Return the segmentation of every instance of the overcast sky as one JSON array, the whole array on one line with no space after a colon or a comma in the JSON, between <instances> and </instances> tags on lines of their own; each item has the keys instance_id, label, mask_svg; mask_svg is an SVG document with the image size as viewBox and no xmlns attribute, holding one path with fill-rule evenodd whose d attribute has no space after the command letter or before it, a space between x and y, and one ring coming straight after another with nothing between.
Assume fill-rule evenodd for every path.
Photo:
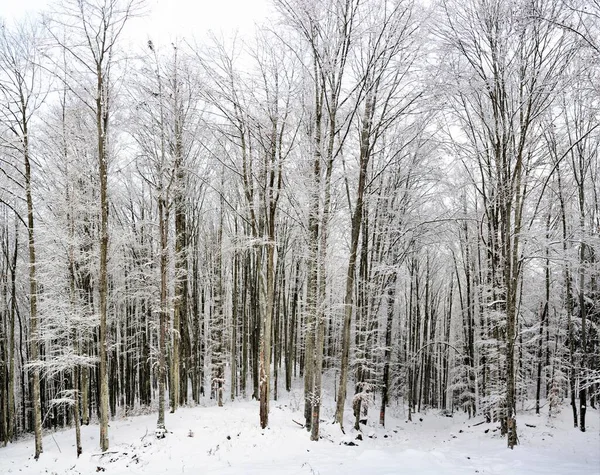
<instances>
[{"instance_id":1,"label":"overcast sky","mask_svg":"<svg viewBox=\"0 0 600 475\"><path fill-rule=\"evenodd\" d=\"M128 32L133 38L138 37L143 41L149 37L155 41L194 36L199 37L209 30L218 31L238 30L242 32L250 30L256 22L263 20L271 7L270 0L145 0L150 14L146 17L136 21L131 25ZM10 21L28 14L32 14L44 10L53 0L0 0L0 17Z\"/></svg>"}]
</instances>

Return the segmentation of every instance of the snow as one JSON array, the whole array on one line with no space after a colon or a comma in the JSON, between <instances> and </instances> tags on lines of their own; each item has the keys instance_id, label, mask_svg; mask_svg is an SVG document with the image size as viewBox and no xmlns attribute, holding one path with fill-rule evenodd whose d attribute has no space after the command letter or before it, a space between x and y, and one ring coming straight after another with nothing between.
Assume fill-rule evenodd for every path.
<instances>
[{"instance_id":1,"label":"snow","mask_svg":"<svg viewBox=\"0 0 600 475\"><path fill-rule=\"evenodd\" d=\"M109 432L111 447L106 455L99 452L99 431L96 425L82 426L83 455L76 459L74 428L44 435L44 452L38 461L33 460L33 438L23 440L0 449L0 474L90 474L98 471L110 474L358 474L506 474L543 474L574 475L600 473L600 416L598 410L588 409L588 425L586 434L572 427L571 409L565 404L557 417L549 421L546 414L537 416L528 410L517 414L520 445L510 451L496 424L486 423L475 426L482 418L469 419L461 413L447 418L436 410L415 414L412 422L406 421L404 410L399 407L390 407L386 428L379 427L374 421L364 428L361 441L356 439L357 433L351 427L349 410L346 434L330 423L333 415L333 405L323 408L322 440L317 443L309 441L309 434L294 421L302 422L301 393L296 391L283 400L271 402L269 429L261 430L258 423L258 403L254 401L228 402L221 409L208 400L205 406L181 408L174 414L166 414L167 436L160 440L155 437L156 414L127 417L111 421ZM375 418L376 410L371 409L371 419Z\"/></svg>"}]
</instances>

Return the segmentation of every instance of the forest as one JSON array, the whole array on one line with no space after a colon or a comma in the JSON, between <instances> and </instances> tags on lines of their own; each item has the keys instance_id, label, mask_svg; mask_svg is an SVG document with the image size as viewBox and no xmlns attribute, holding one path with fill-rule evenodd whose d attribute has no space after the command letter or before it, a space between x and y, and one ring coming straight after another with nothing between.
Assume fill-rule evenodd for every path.
<instances>
[{"instance_id":1,"label":"forest","mask_svg":"<svg viewBox=\"0 0 600 475\"><path fill-rule=\"evenodd\" d=\"M334 386L335 422L342 432L370 421L384 426L390 403L406 405L408 421L431 409L498 422L508 448L518 444L518 415L525 407L551 415L569 410L574 427L585 432L588 407L597 408L600 384L600 0L271 0L271 14L249 34L212 34L169 41L152 37L132 45L127 32L151 7L143 0L57 0L39 15L0 24L0 445L33 433L36 459L43 453L42 432L75 427L79 455L81 425L99 424L101 452L110 449L110 421L129 414L156 413L156 438L168 437L169 414L211 400L215 406L256 399L256 425L266 429L273 403L295 384L303 386L303 425L310 440L319 441L324 383Z\"/></svg>"}]
</instances>

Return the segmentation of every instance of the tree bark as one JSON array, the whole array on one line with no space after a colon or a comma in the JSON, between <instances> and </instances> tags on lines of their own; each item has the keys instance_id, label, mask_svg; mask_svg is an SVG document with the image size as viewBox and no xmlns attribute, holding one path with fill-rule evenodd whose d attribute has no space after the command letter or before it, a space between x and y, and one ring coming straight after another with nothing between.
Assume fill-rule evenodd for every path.
<instances>
[{"instance_id":1,"label":"tree bark","mask_svg":"<svg viewBox=\"0 0 600 475\"><path fill-rule=\"evenodd\" d=\"M43 451L42 442L42 427L40 381L39 358L39 344L40 336L38 326L37 303L36 252L34 233L34 210L32 194L31 168L29 152L29 140L26 107L21 94L22 120L22 134L23 154L25 173L25 186L27 209L27 224L29 259L29 296L30 318L30 359L35 365L31 370L32 399L35 440L35 453L34 458L37 460Z\"/></svg>"},{"instance_id":2,"label":"tree bark","mask_svg":"<svg viewBox=\"0 0 600 475\"><path fill-rule=\"evenodd\" d=\"M162 195L165 190L159 189L158 205L160 246L159 266L160 270L160 298L158 340L159 338L158 353L158 415L156 433L157 438L162 438L166 435L165 418L165 397L167 373L166 350L166 340L168 320L167 299L167 289L168 269L167 264L168 242L168 213L166 210L165 199ZM172 392L177 389L171 388Z\"/></svg>"},{"instance_id":3,"label":"tree bark","mask_svg":"<svg viewBox=\"0 0 600 475\"><path fill-rule=\"evenodd\" d=\"M361 134L359 179L356 194L356 202L351 222L351 231L350 252L346 278L346 285L344 301L344 317L342 335L342 350L340 370L340 380L338 388L335 419L343 431L343 415L346 398L349 368L350 331L353 308L354 283L357 253L360 231L363 215L363 199L366 186L367 171L370 155L370 142L371 122L373 114L373 98L370 94L366 100Z\"/></svg>"}]
</instances>

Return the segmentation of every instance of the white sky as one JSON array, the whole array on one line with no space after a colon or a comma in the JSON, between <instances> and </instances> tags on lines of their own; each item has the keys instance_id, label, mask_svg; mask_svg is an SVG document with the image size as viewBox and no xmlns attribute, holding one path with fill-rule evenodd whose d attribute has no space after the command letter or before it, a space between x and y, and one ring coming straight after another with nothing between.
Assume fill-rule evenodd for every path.
<instances>
[{"instance_id":1,"label":"white sky","mask_svg":"<svg viewBox=\"0 0 600 475\"><path fill-rule=\"evenodd\" d=\"M147 8L151 14L143 19L137 19L130 25L128 34L132 39L138 37L141 42L149 38L156 42L167 41L177 38L196 36L201 38L209 29L217 32L221 30L226 31L238 30L242 33L251 30L255 22L259 22L263 20L271 8L271 0L146 0ZM10 21L28 14L42 11L52 0L0 0L0 17Z\"/></svg>"},{"instance_id":2,"label":"white sky","mask_svg":"<svg viewBox=\"0 0 600 475\"><path fill-rule=\"evenodd\" d=\"M266 16L269 6L269 0L147 0L149 8L151 12L150 16L142 21L146 26L140 28L145 36L154 32L163 37L199 36L209 30L233 30L237 29L242 32L251 29L255 22L259 22Z\"/></svg>"}]
</instances>

